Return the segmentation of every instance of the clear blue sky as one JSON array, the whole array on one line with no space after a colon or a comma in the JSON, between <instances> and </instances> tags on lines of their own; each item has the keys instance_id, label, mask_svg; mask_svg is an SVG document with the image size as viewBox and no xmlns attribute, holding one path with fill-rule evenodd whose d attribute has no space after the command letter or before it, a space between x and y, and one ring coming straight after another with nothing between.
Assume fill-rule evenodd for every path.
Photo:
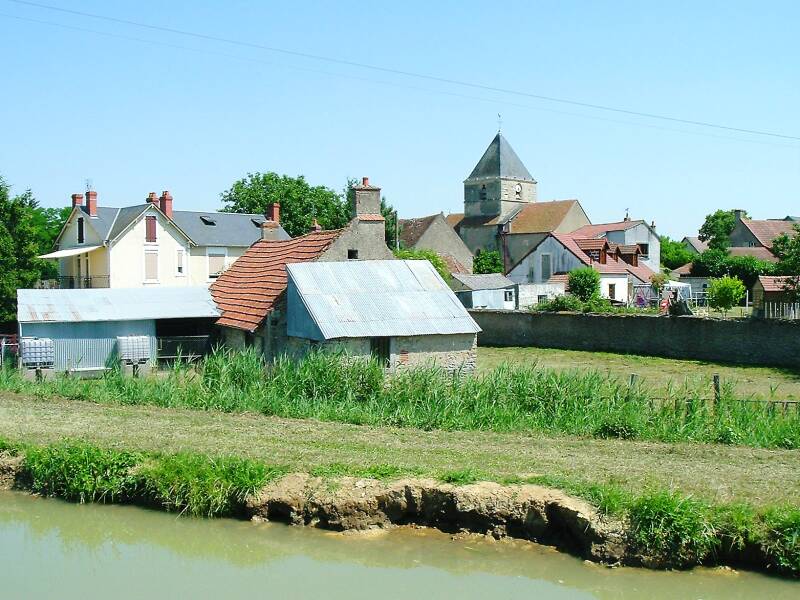
<instances>
[{"instance_id":1,"label":"clear blue sky","mask_svg":"<svg viewBox=\"0 0 800 600\"><path fill-rule=\"evenodd\" d=\"M219 193L250 170L304 175L312 183L341 189L347 177L370 176L404 217L462 210L462 184L496 131L500 111L505 135L539 183L540 199L579 198L593 222L621 219L628 207L633 217L656 221L659 231L677 237L694 233L708 211L741 206L760 219L800 213L800 142L658 121L386 73L62 13L0 0L0 13L113 34L105 35L0 16L0 60L2 71L0 174L19 191L30 187L44 206L61 206L91 178L102 205L121 206L142 201L149 191L171 190L176 208L210 210L219 207ZM40 0L59 7L356 62L644 112L800 136L800 3L796 2L432 2L205 2Z\"/></svg>"}]
</instances>

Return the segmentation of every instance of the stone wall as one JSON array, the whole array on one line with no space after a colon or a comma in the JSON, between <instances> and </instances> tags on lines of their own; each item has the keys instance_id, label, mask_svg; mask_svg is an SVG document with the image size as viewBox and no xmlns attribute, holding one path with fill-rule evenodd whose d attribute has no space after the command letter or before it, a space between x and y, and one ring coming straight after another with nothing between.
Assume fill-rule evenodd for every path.
<instances>
[{"instance_id":1,"label":"stone wall","mask_svg":"<svg viewBox=\"0 0 800 600\"><path fill-rule=\"evenodd\" d=\"M391 368L415 367L428 366L434 364L449 371L461 370L468 373L474 372L476 362L476 353L477 339L475 334L458 334L456 335L433 335L402 337L391 338L390 355Z\"/></svg>"},{"instance_id":2,"label":"stone wall","mask_svg":"<svg viewBox=\"0 0 800 600\"><path fill-rule=\"evenodd\" d=\"M693 317L661 317L653 315L604 315L561 313L535 313L507 311L471 310L470 314L483 331L477 336L480 346L528 346L638 354L683 359L693 359L759 365L800 367L800 321L745 319L705 319Z\"/></svg>"}]
</instances>

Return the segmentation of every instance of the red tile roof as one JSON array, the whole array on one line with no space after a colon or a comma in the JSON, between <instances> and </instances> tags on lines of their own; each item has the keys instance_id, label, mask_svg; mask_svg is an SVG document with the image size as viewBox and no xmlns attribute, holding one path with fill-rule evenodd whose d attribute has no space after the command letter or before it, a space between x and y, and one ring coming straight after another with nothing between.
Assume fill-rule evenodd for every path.
<instances>
[{"instance_id":1,"label":"red tile roof","mask_svg":"<svg viewBox=\"0 0 800 600\"><path fill-rule=\"evenodd\" d=\"M597 238L593 239L585 238L581 238L575 237L574 239L579 248L585 251L598 250L602 250L608 243L605 238Z\"/></svg>"},{"instance_id":2,"label":"red tile roof","mask_svg":"<svg viewBox=\"0 0 800 600\"><path fill-rule=\"evenodd\" d=\"M793 226L796 223L792 221L774 220L753 220L741 219L742 224L747 227L760 243L766 248L772 248L772 243L775 238L784 233L793 234Z\"/></svg>"},{"instance_id":3,"label":"red tile roof","mask_svg":"<svg viewBox=\"0 0 800 600\"><path fill-rule=\"evenodd\" d=\"M641 254L640 248L638 244L631 244L627 245L619 245L620 252L625 255L632 254Z\"/></svg>"},{"instance_id":4,"label":"red tile roof","mask_svg":"<svg viewBox=\"0 0 800 600\"><path fill-rule=\"evenodd\" d=\"M635 266L624 263L627 271L632 275L644 283L648 284L651 282L651 278L655 273L652 269L642 264Z\"/></svg>"},{"instance_id":5,"label":"red tile roof","mask_svg":"<svg viewBox=\"0 0 800 600\"><path fill-rule=\"evenodd\" d=\"M731 256L751 256L764 261L776 263L778 260L776 256L767 248L763 247L732 247L728 249Z\"/></svg>"},{"instance_id":6,"label":"red tile roof","mask_svg":"<svg viewBox=\"0 0 800 600\"><path fill-rule=\"evenodd\" d=\"M385 221L385 218L380 214L361 214L357 216L357 220L364 221Z\"/></svg>"},{"instance_id":7,"label":"red tile roof","mask_svg":"<svg viewBox=\"0 0 800 600\"><path fill-rule=\"evenodd\" d=\"M406 248L412 248L427 230L434 221L438 215L429 215L431 216L399 220L399 227L400 231L399 236L401 241Z\"/></svg>"},{"instance_id":8,"label":"red tile roof","mask_svg":"<svg viewBox=\"0 0 800 600\"><path fill-rule=\"evenodd\" d=\"M510 233L540 233L551 232L558 228L575 205L581 206L576 199L540 202L526 204L511 220Z\"/></svg>"},{"instance_id":9,"label":"red tile roof","mask_svg":"<svg viewBox=\"0 0 800 600\"><path fill-rule=\"evenodd\" d=\"M693 263L689 262L673 270L673 273L677 273L679 275L688 275L690 274Z\"/></svg>"},{"instance_id":10,"label":"red tile roof","mask_svg":"<svg viewBox=\"0 0 800 600\"><path fill-rule=\"evenodd\" d=\"M572 232L571 235L578 237L582 237L593 238L601 236L607 232L612 231L623 231L641 224L646 224L644 220L629 220L627 221L590 225L586 225Z\"/></svg>"},{"instance_id":11,"label":"red tile roof","mask_svg":"<svg viewBox=\"0 0 800 600\"><path fill-rule=\"evenodd\" d=\"M450 213L445 218L448 224L455 229L459 226L464 218L464 213Z\"/></svg>"},{"instance_id":12,"label":"red tile roof","mask_svg":"<svg viewBox=\"0 0 800 600\"><path fill-rule=\"evenodd\" d=\"M469 274L468 269L455 258L451 255L447 254L440 254L441 257L445 262L447 266L450 273L465 274Z\"/></svg>"},{"instance_id":13,"label":"red tile roof","mask_svg":"<svg viewBox=\"0 0 800 600\"><path fill-rule=\"evenodd\" d=\"M604 264L593 261L590 258L580 247L577 240L572 237L572 234L566 234L550 233L557 240L583 263L588 266L590 266L602 274L627 274L626 264L611 260Z\"/></svg>"},{"instance_id":14,"label":"red tile roof","mask_svg":"<svg viewBox=\"0 0 800 600\"><path fill-rule=\"evenodd\" d=\"M315 231L303 236L284 241L258 240L222 274L209 289L222 315L218 320L217 324L253 332L259 327L265 318L274 308L276 301L286 288L287 284L286 264L316 260L341 234L344 230Z\"/></svg>"},{"instance_id":15,"label":"red tile roof","mask_svg":"<svg viewBox=\"0 0 800 600\"><path fill-rule=\"evenodd\" d=\"M763 287L765 292L786 292L786 284L790 278L785 276L759 276L758 280Z\"/></svg>"}]
</instances>

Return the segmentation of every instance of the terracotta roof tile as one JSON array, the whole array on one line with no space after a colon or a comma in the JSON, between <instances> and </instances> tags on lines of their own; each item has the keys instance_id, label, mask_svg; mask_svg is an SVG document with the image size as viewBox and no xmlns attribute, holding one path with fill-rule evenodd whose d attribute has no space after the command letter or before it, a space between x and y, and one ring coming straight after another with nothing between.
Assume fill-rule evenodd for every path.
<instances>
[{"instance_id":1,"label":"terracotta roof tile","mask_svg":"<svg viewBox=\"0 0 800 600\"><path fill-rule=\"evenodd\" d=\"M382 214L362 214L357 216L357 219L361 221L386 221Z\"/></svg>"},{"instance_id":2,"label":"terracotta roof tile","mask_svg":"<svg viewBox=\"0 0 800 600\"><path fill-rule=\"evenodd\" d=\"M441 257L445 262L447 266L450 273L463 274L469 274L468 269L455 258L451 255L447 254L442 254Z\"/></svg>"},{"instance_id":3,"label":"terracotta roof tile","mask_svg":"<svg viewBox=\"0 0 800 600\"><path fill-rule=\"evenodd\" d=\"M625 255L634 254L642 254L638 244L630 244L628 245L618 245L621 254Z\"/></svg>"},{"instance_id":4,"label":"terracotta roof tile","mask_svg":"<svg viewBox=\"0 0 800 600\"><path fill-rule=\"evenodd\" d=\"M578 201L574 199L543 202L527 203L516 215L511 218L511 224L510 233L543 233L555 231L564 220L569 212L575 205L579 205Z\"/></svg>"},{"instance_id":5,"label":"terracotta roof tile","mask_svg":"<svg viewBox=\"0 0 800 600\"><path fill-rule=\"evenodd\" d=\"M742 224L747 227L760 243L766 248L771 249L773 240L785 232L793 235L793 226L796 223L792 221L776 220L752 220L742 219Z\"/></svg>"},{"instance_id":6,"label":"terracotta roof tile","mask_svg":"<svg viewBox=\"0 0 800 600\"><path fill-rule=\"evenodd\" d=\"M731 256L752 256L760 260L776 263L778 259L768 248L762 247L732 247L728 249Z\"/></svg>"},{"instance_id":7,"label":"terracotta roof tile","mask_svg":"<svg viewBox=\"0 0 800 600\"><path fill-rule=\"evenodd\" d=\"M765 292L785 292L787 283L790 278L785 276L759 276L758 280L763 287Z\"/></svg>"},{"instance_id":8,"label":"terracotta roof tile","mask_svg":"<svg viewBox=\"0 0 800 600\"><path fill-rule=\"evenodd\" d=\"M399 238L406 248L412 248L418 242L421 237L430 226L438 215L433 215L424 217L408 219L402 219L399 221L400 231Z\"/></svg>"},{"instance_id":9,"label":"terracotta roof tile","mask_svg":"<svg viewBox=\"0 0 800 600\"><path fill-rule=\"evenodd\" d=\"M593 239L585 238L579 238L575 237L577 238L573 238L578 246L580 248L585 251L597 250L601 250L607 245L607 241L603 238L597 238Z\"/></svg>"},{"instance_id":10,"label":"terracotta roof tile","mask_svg":"<svg viewBox=\"0 0 800 600\"><path fill-rule=\"evenodd\" d=\"M345 231L341 230L317 231L290 240L280 241L258 240L223 273L211 287L210 291L222 314L216 324L254 332L268 314L273 310L276 301L286 288L287 284L286 264L315 260Z\"/></svg>"},{"instance_id":11,"label":"terracotta roof tile","mask_svg":"<svg viewBox=\"0 0 800 600\"><path fill-rule=\"evenodd\" d=\"M455 229L459 226L464 218L464 213L450 213L445 218L448 224Z\"/></svg>"}]
</instances>

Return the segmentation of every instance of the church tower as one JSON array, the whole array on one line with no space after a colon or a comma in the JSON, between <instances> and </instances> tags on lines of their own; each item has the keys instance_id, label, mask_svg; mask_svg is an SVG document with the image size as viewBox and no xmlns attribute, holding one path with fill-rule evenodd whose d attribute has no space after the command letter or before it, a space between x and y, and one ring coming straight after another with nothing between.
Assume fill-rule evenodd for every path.
<instances>
[{"instance_id":1,"label":"church tower","mask_svg":"<svg viewBox=\"0 0 800 600\"><path fill-rule=\"evenodd\" d=\"M537 182L531 175L505 138L498 132L469 176L464 182L464 217L504 217L526 204L537 201Z\"/></svg>"}]
</instances>

